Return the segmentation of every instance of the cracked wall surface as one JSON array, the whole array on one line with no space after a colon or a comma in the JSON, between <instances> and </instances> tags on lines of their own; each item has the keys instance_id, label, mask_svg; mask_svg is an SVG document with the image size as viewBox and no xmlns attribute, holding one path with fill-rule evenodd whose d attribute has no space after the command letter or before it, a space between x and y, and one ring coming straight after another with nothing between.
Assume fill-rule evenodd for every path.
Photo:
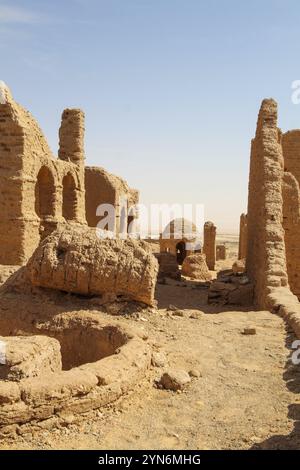
<instances>
[{"instance_id":1,"label":"cracked wall surface","mask_svg":"<svg viewBox=\"0 0 300 470\"><path fill-rule=\"evenodd\" d=\"M158 263L152 252L150 245L145 242L131 239L124 240L118 239L99 239L95 230L87 227L73 227L55 231L45 240L39 246L27 264L27 270L31 281L33 285L86 295L114 294L118 296L122 295L130 299L142 302L149 305L154 305L154 294L158 269Z\"/></svg>"},{"instance_id":2,"label":"cracked wall surface","mask_svg":"<svg viewBox=\"0 0 300 470\"><path fill-rule=\"evenodd\" d=\"M0 106L0 209L1 213L0 224L0 264L23 264L28 258L41 240L54 229L67 223L74 223L85 224L84 179L84 155L83 146L84 116L81 110L67 110L63 113L61 128L66 129L77 136L76 149L64 131L60 140L60 145L64 150L64 159L54 157L41 130L31 114L14 101L9 90L4 88L5 99ZM72 220L66 220L63 214L69 199L73 202ZM72 186L65 188L66 178L72 181ZM69 192L68 197L63 205L63 192Z\"/></svg>"},{"instance_id":3,"label":"cracked wall surface","mask_svg":"<svg viewBox=\"0 0 300 470\"><path fill-rule=\"evenodd\" d=\"M206 262L209 270L214 270L215 268L216 256L216 226L212 223L214 222L207 221L204 225L204 231L203 248L203 252L206 256Z\"/></svg>"},{"instance_id":4,"label":"cracked wall surface","mask_svg":"<svg viewBox=\"0 0 300 470\"><path fill-rule=\"evenodd\" d=\"M247 248L246 267L247 273L254 284L254 300L257 308L267 308L281 314L288 319L298 336L300 336L300 305L299 301L300 287L299 277L300 265L299 245L300 241L300 225L299 221L300 201L299 193L300 161L300 131L291 131L283 134L277 126L277 103L271 99L265 99L262 103L258 117L256 133L251 146L250 174L249 183L247 224Z\"/></svg>"},{"instance_id":5,"label":"cracked wall surface","mask_svg":"<svg viewBox=\"0 0 300 470\"><path fill-rule=\"evenodd\" d=\"M0 247L0 264L9 265L23 265L41 241L56 229L69 225L86 225L97 226L96 208L101 204L108 203L117 205L114 226L117 234L120 230L119 197L127 197L128 205L124 220L125 230L136 215L128 212L129 205L138 203L138 192L130 188L122 179L97 168L84 168L84 113L78 109L65 109L62 114L62 119L59 131L59 142L58 159L53 155L37 122L28 111L14 101L10 91L4 83L0 81Z\"/></svg>"}]
</instances>

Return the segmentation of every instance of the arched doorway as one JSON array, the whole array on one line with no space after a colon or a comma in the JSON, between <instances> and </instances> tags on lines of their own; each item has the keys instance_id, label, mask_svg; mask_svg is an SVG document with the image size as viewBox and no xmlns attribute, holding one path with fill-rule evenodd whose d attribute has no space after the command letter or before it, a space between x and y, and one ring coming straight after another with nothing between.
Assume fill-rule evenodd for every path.
<instances>
[{"instance_id":1,"label":"arched doorway","mask_svg":"<svg viewBox=\"0 0 300 470\"><path fill-rule=\"evenodd\" d=\"M178 264L182 264L186 256L186 250L185 243L184 241L180 241L176 246L176 256Z\"/></svg>"},{"instance_id":2,"label":"arched doorway","mask_svg":"<svg viewBox=\"0 0 300 470\"><path fill-rule=\"evenodd\" d=\"M40 219L44 219L45 217L54 216L55 214L55 191L54 178L50 170L46 167L42 167L39 172L37 177L37 181L35 187L35 211Z\"/></svg>"},{"instance_id":3,"label":"arched doorway","mask_svg":"<svg viewBox=\"0 0 300 470\"><path fill-rule=\"evenodd\" d=\"M77 202L76 187L74 179L72 175L69 172L63 179L63 195L62 214L64 218L68 221L75 220L77 212Z\"/></svg>"}]
</instances>

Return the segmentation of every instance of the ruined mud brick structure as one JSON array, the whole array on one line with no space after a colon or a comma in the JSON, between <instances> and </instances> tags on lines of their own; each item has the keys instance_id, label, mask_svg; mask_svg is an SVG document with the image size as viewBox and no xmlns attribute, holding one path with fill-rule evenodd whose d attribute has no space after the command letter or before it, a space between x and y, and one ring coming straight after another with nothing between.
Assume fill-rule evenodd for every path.
<instances>
[{"instance_id":1,"label":"ruined mud brick structure","mask_svg":"<svg viewBox=\"0 0 300 470\"><path fill-rule=\"evenodd\" d=\"M283 196L283 226L285 233L286 261L289 284L292 291L300 299L300 192L299 188L300 184L300 130L293 130L282 135L282 146L284 161Z\"/></svg>"},{"instance_id":2,"label":"ruined mud brick structure","mask_svg":"<svg viewBox=\"0 0 300 470\"><path fill-rule=\"evenodd\" d=\"M86 216L88 225L92 227L96 227L100 220L105 217L103 213L99 214L99 201L113 206L115 210L114 226L108 229L117 233L123 233L130 230L131 233L135 231L134 222L137 217L135 206L139 200L139 191L129 188L126 182L119 177L108 173L105 169L96 167L85 167L85 179L86 195L85 199L86 207Z\"/></svg>"},{"instance_id":3,"label":"ruined mud brick structure","mask_svg":"<svg viewBox=\"0 0 300 470\"><path fill-rule=\"evenodd\" d=\"M36 336L25 337L1 336L0 340L6 343L7 353L7 363L1 370L3 375L0 379L0 438L28 432L39 431L44 425L48 429L68 423L88 411L100 408L116 400L134 388L145 375L151 360L151 350L149 346L134 329L111 322L105 322L96 315L89 313L84 316L72 316L65 314L58 319L52 317L48 322L48 330L42 328L36 331ZM9 318L5 318L6 322L0 330L10 336Z\"/></svg>"},{"instance_id":4,"label":"ruined mud brick structure","mask_svg":"<svg viewBox=\"0 0 300 470\"><path fill-rule=\"evenodd\" d=\"M207 281L211 280L211 274L206 263L206 258L205 254L201 253L196 253L190 255L185 258L182 267L182 274L191 278L203 281Z\"/></svg>"},{"instance_id":5,"label":"ruined mud brick structure","mask_svg":"<svg viewBox=\"0 0 300 470\"><path fill-rule=\"evenodd\" d=\"M154 294L158 269L158 263L152 252L151 247L146 242L132 239L100 239L92 228L86 227L68 227L62 230L58 229L43 240L30 259L27 265L28 276L32 284L36 286L49 288L67 292L71 292L87 296L102 295L114 295L115 299L120 296L150 305L155 305Z\"/></svg>"},{"instance_id":6,"label":"ruined mud brick structure","mask_svg":"<svg viewBox=\"0 0 300 470\"><path fill-rule=\"evenodd\" d=\"M155 253L155 256L158 261L159 267L159 271L158 276L159 280L162 280L167 277L172 279L179 280L181 279L181 273L179 269L179 265L178 264L176 255L168 252L162 252L160 253Z\"/></svg>"},{"instance_id":7,"label":"ruined mud brick structure","mask_svg":"<svg viewBox=\"0 0 300 470\"><path fill-rule=\"evenodd\" d=\"M216 228L213 222L207 221L204 225L203 251L206 256L206 262L209 269L210 270L214 270L215 268L216 256Z\"/></svg>"},{"instance_id":8,"label":"ruined mud brick structure","mask_svg":"<svg viewBox=\"0 0 300 470\"><path fill-rule=\"evenodd\" d=\"M107 312L119 312L121 308L135 307L134 301L155 306L154 294L158 264L150 245L143 241L131 239L100 239L93 228L80 224L62 226L41 241L25 266L20 266L1 288L0 305L0 342L5 345L5 364L0 366L0 438L38 430L45 426L49 429L56 426L64 425L91 410L100 408L116 400L136 386L146 374L151 362L151 347L147 342L148 336L138 329L129 327L122 322L112 322ZM84 295L84 302L79 295L73 297L71 308L66 307L66 296L64 292ZM108 305L114 309L107 310Z\"/></svg>"},{"instance_id":9,"label":"ruined mud brick structure","mask_svg":"<svg viewBox=\"0 0 300 470\"><path fill-rule=\"evenodd\" d=\"M186 256L200 250L200 245L199 236L195 224L183 218L173 220L168 224L160 235L160 253L165 252L170 253L176 256L178 264L182 264Z\"/></svg>"},{"instance_id":10,"label":"ruined mud brick structure","mask_svg":"<svg viewBox=\"0 0 300 470\"><path fill-rule=\"evenodd\" d=\"M239 244L238 259L244 259L246 258L247 250L247 215L245 214L241 214L240 219L239 240Z\"/></svg>"},{"instance_id":11,"label":"ruined mud brick structure","mask_svg":"<svg viewBox=\"0 0 300 470\"><path fill-rule=\"evenodd\" d=\"M253 300L253 284L249 280L247 276L241 273L239 275L233 274L233 272L229 270L217 272L217 278L210 283L208 294L208 303L212 304L231 305L244 305L252 306Z\"/></svg>"},{"instance_id":12,"label":"ruined mud brick structure","mask_svg":"<svg viewBox=\"0 0 300 470\"><path fill-rule=\"evenodd\" d=\"M225 260L226 258L227 253L226 246L223 244L221 244L216 246L216 260Z\"/></svg>"},{"instance_id":13,"label":"ruined mud brick structure","mask_svg":"<svg viewBox=\"0 0 300 470\"><path fill-rule=\"evenodd\" d=\"M299 248L300 240L300 130L292 131L283 134L277 126L277 103L271 99L266 99L262 103L258 118L255 138L252 140L247 221L248 231L246 266L247 274L255 284L254 295L255 304L260 308L268 308L277 312L288 318L297 334L300 335L300 305L298 299L300 295L300 252Z\"/></svg>"},{"instance_id":14,"label":"ruined mud brick structure","mask_svg":"<svg viewBox=\"0 0 300 470\"><path fill-rule=\"evenodd\" d=\"M13 100L11 93L4 83L0 81L0 247L0 264L13 265L21 265L25 263L41 240L57 228L69 224L86 224L88 220L93 227L97 221L91 214L100 203L116 203L121 193L128 199L129 203L138 201L138 193L130 189L122 180L99 169L84 169L84 113L78 109L64 109L59 135L59 145L58 158L54 157L41 130L31 114ZM119 227L117 212L115 226L117 231ZM125 222L131 221L126 213ZM94 173L99 174L98 178L91 177ZM100 190L95 184L106 188ZM88 210L86 216L86 200Z\"/></svg>"},{"instance_id":15,"label":"ruined mud brick structure","mask_svg":"<svg viewBox=\"0 0 300 470\"><path fill-rule=\"evenodd\" d=\"M0 185L1 189L0 198L0 243L1 247L0 256L0 264L23 264L33 251L41 239L59 225L67 222L85 223L84 194L84 153L83 148L84 116L80 110L65 110L62 117L62 123L60 131L60 142L59 159L54 159L50 149L38 125L31 115L14 101L7 87L1 86L0 117Z\"/></svg>"}]
</instances>

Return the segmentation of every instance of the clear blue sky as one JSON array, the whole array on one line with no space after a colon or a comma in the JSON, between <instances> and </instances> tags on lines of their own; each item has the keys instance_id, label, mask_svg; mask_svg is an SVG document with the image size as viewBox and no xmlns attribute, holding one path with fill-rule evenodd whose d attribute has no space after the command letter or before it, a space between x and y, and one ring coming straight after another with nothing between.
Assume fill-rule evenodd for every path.
<instances>
[{"instance_id":1,"label":"clear blue sky","mask_svg":"<svg viewBox=\"0 0 300 470\"><path fill-rule=\"evenodd\" d=\"M109 170L126 178L130 185L140 189L142 203L205 203L205 218L214 221L221 231L237 231L240 212L246 210L250 140L254 133L258 109L264 97L274 97L280 105L279 124L284 129L300 127L300 107L291 103L291 82L300 78L300 2L296 0L252 0L248 2L232 0L35 0L0 0L0 78L8 84L17 100L32 112L41 125L53 150L57 151L57 136L61 113L64 107L80 107L86 112L86 150L87 164L103 166Z\"/></svg>"}]
</instances>

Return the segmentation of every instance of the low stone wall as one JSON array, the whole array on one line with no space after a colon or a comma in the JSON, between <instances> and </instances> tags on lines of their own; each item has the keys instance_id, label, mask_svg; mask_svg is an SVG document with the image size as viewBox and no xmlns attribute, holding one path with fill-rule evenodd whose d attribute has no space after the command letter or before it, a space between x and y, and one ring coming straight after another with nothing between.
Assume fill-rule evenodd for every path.
<instances>
[{"instance_id":1,"label":"low stone wall","mask_svg":"<svg viewBox=\"0 0 300 470\"><path fill-rule=\"evenodd\" d=\"M68 422L72 416L84 413L90 410L99 408L117 399L132 388L144 376L147 369L150 365L151 355L150 349L146 342L133 332L123 331L126 336L126 344L117 349L114 354L92 363L88 363L71 369L45 374L41 377L29 377L17 382L0 380L0 437L22 432L22 427L27 426L39 428L61 422ZM99 328L104 327L96 324L92 328Z\"/></svg>"},{"instance_id":2,"label":"low stone wall","mask_svg":"<svg viewBox=\"0 0 300 470\"><path fill-rule=\"evenodd\" d=\"M158 278L161 280L167 277L172 279L179 280L181 279L181 273L177 262L176 255L166 252L163 252L159 253L155 253L155 256L158 261L159 265L159 269Z\"/></svg>"},{"instance_id":3,"label":"low stone wall","mask_svg":"<svg viewBox=\"0 0 300 470\"><path fill-rule=\"evenodd\" d=\"M182 274L191 278L203 281L207 281L211 280L212 276L208 269L206 261L206 256L203 252L187 256L184 261L182 267Z\"/></svg>"},{"instance_id":4,"label":"low stone wall","mask_svg":"<svg viewBox=\"0 0 300 470\"><path fill-rule=\"evenodd\" d=\"M133 388L146 374L151 362L151 348L147 341L147 335L120 316L116 317L106 313L107 309L93 302L98 298L90 299L79 296L73 296L51 289L31 288L26 291L10 289L3 285L0 291L0 340L5 342L5 364L0 366L5 374L0 375L0 437L29 432L39 429L68 424L82 419L85 414L114 401ZM119 302L134 309L136 304L131 302ZM0 355L3 360L3 344ZM21 275L25 267L19 270Z\"/></svg>"},{"instance_id":5,"label":"low stone wall","mask_svg":"<svg viewBox=\"0 0 300 470\"><path fill-rule=\"evenodd\" d=\"M275 288L269 293L267 297L269 305L269 309L273 312L278 314L283 317L292 328L299 339L300 337L300 304L298 299L296 295L292 294L289 288L283 288Z\"/></svg>"}]
</instances>

